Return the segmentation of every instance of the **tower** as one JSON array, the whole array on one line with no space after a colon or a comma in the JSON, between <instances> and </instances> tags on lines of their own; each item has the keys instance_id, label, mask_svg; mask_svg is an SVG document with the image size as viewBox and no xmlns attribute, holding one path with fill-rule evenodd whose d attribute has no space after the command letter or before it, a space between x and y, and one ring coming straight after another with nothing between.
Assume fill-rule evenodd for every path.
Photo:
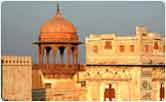
<instances>
[{"instance_id":1,"label":"tower","mask_svg":"<svg viewBox=\"0 0 166 102\"><path fill-rule=\"evenodd\" d=\"M40 31L38 41L33 43L38 45L38 64L33 64L33 75L32 81L33 85L32 85L34 90L33 93L34 100L73 100L73 98L69 96L73 95L73 97L79 99L80 97L80 92L84 92L84 90L80 89L80 88L77 82L79 78L78 72L80 68L80 66L78 63L78 47L81 42L79 42L79 38L77 34L77 31L74 25L63 17L60 10L59 5L57 5L57 8L55 16L53 18L46 22L42 25ZM67 63L64 62L66 56L67 62ZM45 98L38 98L39 95ZM35 75L36 77L37 80L35 80ZM58 59L59 56L59 61ZM39 76L36 75L38 74ZM36 81L39 80L38 82ZM74 92L77 91L79 92Z\"/></svg>"},{"instance_id":2,"label":"tower","mask_svg":"<svg viewBox=\"0 0 166 102\"><path fill-rule=\"evenodd\" d=\"M8 56L3 56L1 57L2 77L2 95L2 99L7 101L31 101L32 99L32 80L31 78L32 74L32 60L31 56L20 56L6 55Z\"/></svg>"}]
</instances>

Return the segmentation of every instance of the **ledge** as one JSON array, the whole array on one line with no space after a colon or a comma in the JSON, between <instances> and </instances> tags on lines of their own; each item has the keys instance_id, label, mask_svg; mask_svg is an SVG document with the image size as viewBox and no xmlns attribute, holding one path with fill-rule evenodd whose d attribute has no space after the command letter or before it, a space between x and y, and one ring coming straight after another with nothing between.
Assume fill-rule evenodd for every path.
<instances>
[{"instance_id":1,"label":"ledge","mask_svg":"<svg viewBox=\"0 0 166 102\"><path fill-rule=\"evenodd\" d=\"M165 64L86 64L86 66L126 66L131 67L135 66L146 67L165 67Z\"/></svg>"},{"instance_id":2,"label":"ledge","mask_svg":"<svg viewBox=\"0 0 166 102\"><path fill-rule=\"evenodd\" d=\"M44 41L40 42L42 41L33 41L32 44L83 44L83 42L77 41L51 41L53 42L49 41L48 42Z\"/></svg>"}]
</instances>

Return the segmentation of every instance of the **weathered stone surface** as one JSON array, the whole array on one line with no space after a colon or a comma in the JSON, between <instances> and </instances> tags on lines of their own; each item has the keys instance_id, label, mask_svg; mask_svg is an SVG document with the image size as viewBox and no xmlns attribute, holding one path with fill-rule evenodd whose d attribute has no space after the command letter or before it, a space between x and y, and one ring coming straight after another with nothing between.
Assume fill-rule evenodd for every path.
<instances>
[{"instance_id":1,"label":"weathered stone surface","mask_svg":"<svg viewBox=\"0 0 166 102\"><path fill-rule=\"evenodd\" d=\"M31 99L32 87L32 60L30 56L2 56L2 75L3 73L2 82L2 98L5 100L13 100L22 101L29 100L29 102L32 98Z\"/></svg>"},{"instance_id":2,"label":"weathered stone surface","mask_svg":"<svg viewBox=\"0 0 166 102\"><path fill-rule=\"evenodd\" d=\"M117 35L113 33L109 34L90 34L90 36L86 38L85 44L86 42L86 64L158 64L165 63L165 56L164 58L165 50L165 38L160 36L160 34L156 33L148 32L146 27L137 26L136 29L136 36L117 36Z\"/></svg>"}]
</instances>

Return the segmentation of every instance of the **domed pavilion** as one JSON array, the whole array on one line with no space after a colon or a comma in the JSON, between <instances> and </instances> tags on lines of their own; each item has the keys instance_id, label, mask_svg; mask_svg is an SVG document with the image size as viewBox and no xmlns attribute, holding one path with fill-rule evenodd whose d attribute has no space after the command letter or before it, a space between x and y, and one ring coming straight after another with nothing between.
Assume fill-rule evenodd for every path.
<instances>
[{"instance_id":1,"label":"domed pavilion","mask_svg":"<svg viewBox=\"0 0 166 102\"><path fill-rule=\"evenodd\" d=\"M74 25L69 21L62 16L60 9L58 4L55 16L51 19L47 21L41 26L38 40L40 41L36 42L33 43L38 45L38 64L35 66L41 69L44 75L48 75L49 76L51 75L55 77L60 77L60 75L70 75L70 76L75 74L78 70L78 47L81 43L77 34L77 31ZM60 58L57 62L57 56L60 56ZM63 58L67 58L67 63L64 62L65 59ZM66 52L68 54L63 54ZM61 63L56 63L59 61ZM52 60L52 64L51 62Z\"/></svg>"}]
</instances>

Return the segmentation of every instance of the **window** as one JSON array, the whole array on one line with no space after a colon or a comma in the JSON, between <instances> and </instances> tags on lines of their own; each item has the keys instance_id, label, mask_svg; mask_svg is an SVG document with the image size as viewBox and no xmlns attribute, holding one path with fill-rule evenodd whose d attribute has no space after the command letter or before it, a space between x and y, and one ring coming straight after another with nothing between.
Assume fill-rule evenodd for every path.
<instances>
[{"instance_id":1,"label":"window","mask_svg":"<svg viewBox=\"0 0 166 102\"><path fill-rule=\"evenodd\" d=\"M107 49L112 49L112 42L110 41L106 41L105 44L104 48Z\"/></svg>"},{"instance_id":2,"label":"window","mask_svg":"<svg viewBox=\"0 0 166 102\"><path fill-rule=\"evenodd\" d=\"M146 33L142 33L142 36L146 36Z\"/></svg>"},{"instance_id":3,"label":"window","mask_svg":"<svg viewBox=\"0 0 166 102\"><path fill-rule=\"evenodd\" d=\"M81 85L81 87L86 87L86 81L80 81Z\"/></svg>"},{"instance_id":4,"label":"window","mask_svg":"<svg viewBox=\"0 0 166 102\"><path fill-rule=\"evenodd\" d=\"M147 52L149 52L149 45L145 45L144 47L144 51Z\"/></svg>"},{"instance_id":5,"label":"window","mask_svg":"<svg viewBox=\"0 0 166 102\"><path fill-rule=\"evenodd\" d=\"M130 45L130 51L133 52L135 51L134 45Z\"/></svg>"},{"instance_id":6,"label":"window","mask_svg":"<svg viewBox=\"0 0 166 102\"><path fill-rule=\"evenodd\" d=\"M45 83L45 88L51 88L51 83Z\"/></svg>"},{"instance_id":7,"label":"window","mask_svg":"<svg viewBox=\"0 0 166 102\"><path fill-rule=\"evenodd\" d=\"M159 49L159 47L158 42L155 42L154 45L154 49Z\"/></svg>"},{"instance_id":8,"label":"window","mask_svg":"<svg viewBox=\"0 0 166 102\"><path fill-rule=\"evenodd\" d=\"M123 45L122 46L121 44L119 48L120 52L124 52L125 49Z\"/></svg>"},{"instance_id":9,"label":"window","mask_svg":"<svg viewBox=\"0 0 166 102\"><path fill-rule=\"evenodd\" d=\"M3 62L5 61L1 60L1 64L5 63Z\"/></svg>"},{"instance_id":10,"label":"window","mask_svg":"<svg viewBox=\"0 0 166 102\"><path fill-rule=\"evenodd\" d=\"M90 74L91 73L87 72L87 75L90 76Z\"/></svg>"},{"instance_id":11,"label":"window","mask_svg":"<svg viewBox=\"0 0 166 102\"><path fill-rule=\"evenodd\" d=\"M104 91L104 100L106 101L109 100L107 101L111 100L110 101L114 99L115 97L115 89L111 87L113 86L110 84L107 86L106 87Z\"/></svg>"},{"instance_id":12,"label":"window","mask_svg":"<svg viewBox=\"0 0 166 102\"><path fill-rule=\"evenodd\" d=\"M163 47L163 52L165 52L165 44Z\"/></svg>"},{"instance_id":13,"label":"window","mask_svg":"<svg viewBox=\"0 0 166 102\"><path fill-rule=\"evenodd\" d=\"M93 51L94 53L98 53L98 47L97 46L93 46Z\"/></svg>"}]
</instances>

